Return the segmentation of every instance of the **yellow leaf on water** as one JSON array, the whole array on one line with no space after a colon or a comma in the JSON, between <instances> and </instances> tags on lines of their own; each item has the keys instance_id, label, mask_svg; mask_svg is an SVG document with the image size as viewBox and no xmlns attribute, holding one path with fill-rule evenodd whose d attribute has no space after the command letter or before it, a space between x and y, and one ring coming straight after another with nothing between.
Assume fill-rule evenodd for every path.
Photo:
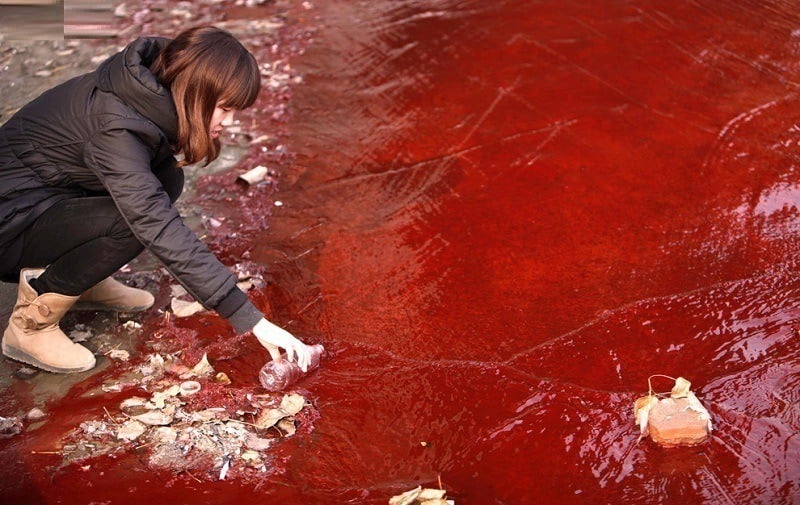
<instances>
[{"instance_id":1,"label":"yellow leaf on water","mask_svg":"<svg viewBox=\"0 0 800 505\"><path fill-rule=\"evenodd\" d=\"M691 383L687 380L682 377L678 377L675 382L675 386L672 388L670 396L675 399L681 398L685 398L689 394L690 390Z\"/></svg>"}]
</instances>

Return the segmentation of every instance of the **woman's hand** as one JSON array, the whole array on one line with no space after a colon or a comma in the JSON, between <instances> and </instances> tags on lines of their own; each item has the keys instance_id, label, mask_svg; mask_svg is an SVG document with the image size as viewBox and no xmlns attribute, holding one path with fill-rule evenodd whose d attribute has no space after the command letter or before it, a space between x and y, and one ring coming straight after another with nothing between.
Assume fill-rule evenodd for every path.
<instances>
[{"instance_id":1,"label":"woman's hand","mask_svg":"<svg viewBox=\"0 0 800 505\"><path fill-rule=\"evenodd\" d=\"M297 365L306 373L310 360L310 354L306 345L287 331L262 318L252 330L258 340L270 353L274 361L281 358L279 347L285 349L288 361L294 361L296 357Z\"/></svg>"}]
</instances>

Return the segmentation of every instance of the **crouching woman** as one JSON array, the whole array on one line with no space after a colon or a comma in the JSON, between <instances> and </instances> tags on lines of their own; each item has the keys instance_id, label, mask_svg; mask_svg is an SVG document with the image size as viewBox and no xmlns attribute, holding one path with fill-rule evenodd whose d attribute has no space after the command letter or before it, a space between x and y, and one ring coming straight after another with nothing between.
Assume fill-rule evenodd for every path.
<instances>
[{"instance_id":1,"label":"crouching woman","mask_svg":"<svg viewBox=\"0 0 800 505\"><path fill-rule=\"evenodd\" d=\"M154 297L145 291L125 286L109 276L146 249L158 258L179 283L202 304L228 319L238 334L252 330L259 342L276 358L282 349L304 369L310 359L307 347L288 332L269 322L236 285L236 279L183 222L174 204L183 189L183 166L218 157L220 146L217 136L234 111L252 106L260 89L260 73L254 57L229 33L213 27L195 27L178 34L174 40L157 37L139 38L100 65L95 72L76 77L47 91L22 108L0 128L0 278L19 282L17 300L2 340L2 352L6 356L51 372L64 373L85 371L95 366L95 357L88 349L70 340L57 325L66 312L75 307L139 312L152 306Z\"/></svg>"}]
</instances>

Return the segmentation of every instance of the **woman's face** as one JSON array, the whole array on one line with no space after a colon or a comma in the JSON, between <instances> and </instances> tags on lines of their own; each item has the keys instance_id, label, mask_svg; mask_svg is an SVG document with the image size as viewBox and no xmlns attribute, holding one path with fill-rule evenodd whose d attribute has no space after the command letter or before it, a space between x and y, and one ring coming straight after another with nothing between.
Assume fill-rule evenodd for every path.
<instances>
[{"instance_id":1,"label":"woman's face","mask_svg":"<svg viewBox=\"0 0 800 505\"><path fill-rule=\"evenodd\" d=\"M234 110L224 106L218 102L215 108L211 119L209 131L212 138L215 139L220 135L224 126L232 125L233 121Z\"/></svg>"}]
</instances>

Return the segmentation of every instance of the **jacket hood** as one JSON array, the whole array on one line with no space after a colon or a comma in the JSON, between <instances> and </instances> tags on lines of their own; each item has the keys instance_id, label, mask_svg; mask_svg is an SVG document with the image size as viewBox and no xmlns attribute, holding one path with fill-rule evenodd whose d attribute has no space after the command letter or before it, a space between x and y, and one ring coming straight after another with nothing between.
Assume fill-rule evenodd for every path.
<instances>
[{"instance_id":1,"label":"jacket hood","mask_svg":"<svg viewBox=\"0 0 800 505\"><path fill-rule=\"evenodd\" d=\"M160 53L172 40L161 37L141 37L130 43L125 49L109 58L99 66L96 72L98 86L101 90L113 93L125 103L134 109L140 114L154 123L164 132L171 143L177 138L177 114L170 90L159 83L149 67Z\"/></svg>"}]
</instances>

